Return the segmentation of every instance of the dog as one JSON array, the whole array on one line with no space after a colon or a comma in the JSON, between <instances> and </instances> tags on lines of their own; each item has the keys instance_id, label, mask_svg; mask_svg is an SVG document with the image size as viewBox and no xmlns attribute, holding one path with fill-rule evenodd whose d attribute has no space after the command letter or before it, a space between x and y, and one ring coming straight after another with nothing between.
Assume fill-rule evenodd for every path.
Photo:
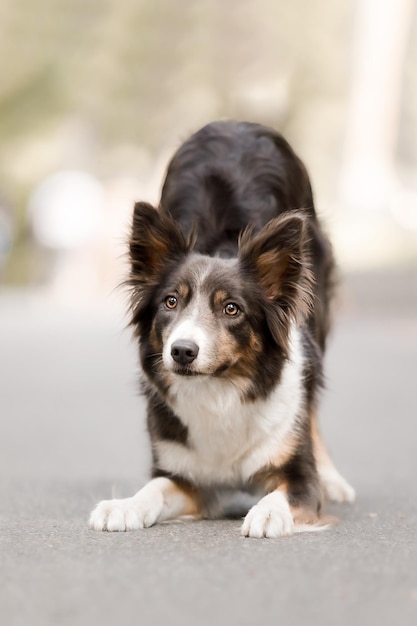
<instances>
[{"instance_id":1,"label":"dog","mask_svg":"<svg viewBox=\"0 0 417 626\"><path fill-rule=\"evenodd\" d=\"M355 491L336 470L322 440L317 421L318 399L323 383L322 365L330 323L330 308L334 283L334 262L331 246L317 218L307 170L284 138L272 129L250 122L218 121L203 127L181 146L168 166L158 209L145 202L135 203L129 247L130 261L131 321L138 344L153 459L152 478L134 497L100 502L90 516L90 527L96 530L119 531L147 528L159 522L189 515L202 518L244 517L241 534L246 537L278 537L327 527L330 521L321 514L323 497L338 501L354 501Z\"/></svg>"}]
</instances>

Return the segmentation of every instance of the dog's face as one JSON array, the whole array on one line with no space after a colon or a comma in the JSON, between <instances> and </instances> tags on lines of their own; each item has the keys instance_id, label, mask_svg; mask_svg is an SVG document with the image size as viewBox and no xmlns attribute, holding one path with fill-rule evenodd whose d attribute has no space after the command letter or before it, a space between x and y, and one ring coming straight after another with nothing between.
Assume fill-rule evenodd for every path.
<instances>
[{"instance_id":1,"label":"dog's face","mask_svg":"<svg viewBox=\"0 0 417 626\"><path fill-rule=\"evenodd\" d=\"M262 349L258 328L261 322L259 309L251 297L249 287L250 281L245 281L237 260L228 260L191 254L177 269L167 275L155 295L151 340L156 350L161 353L164 368L171 373L182 376L206 375L236 377L249 374L255 359Z\"/></svg>"},{"instance_id":2,"label":"dog's face","mask_svg":"<svg viewBox=\"0 0 417 626\"><path fill-rule=\"evenodd\" d=\"M142 365L147 376L161 388L168 389L176 377L191 378L209 376L228 378L240 387L247 390L262 368L268 377L268 364L277 368L277 361L287 355L289 326L291 319L304 315L308 307L310 279L305 256L305 227L303 218L296 214L283 216L271 222L255 236L246 233L242 238L238 257L233 259L212 258L192 252L192 243L186 241L177 224L168 216L148 205L141 203L136 205L130 247L132 270L130 283L133 288L133 322L140 340Z\"/></svg>"}]
</instances>

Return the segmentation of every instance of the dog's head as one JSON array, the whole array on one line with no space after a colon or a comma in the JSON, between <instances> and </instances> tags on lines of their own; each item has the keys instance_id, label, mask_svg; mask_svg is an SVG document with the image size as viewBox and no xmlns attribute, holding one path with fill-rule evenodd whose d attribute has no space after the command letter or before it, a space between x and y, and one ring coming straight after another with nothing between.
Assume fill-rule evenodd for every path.
<instances>
[{"instance_id":1,"label":"dog's head","mask_svg":"<svg viewBox=\"0 0 417 626\"><path fill-rule=\"evenodd\" d=\"M248 390L258 378L273 379L288 353L291 324L305 318L311 303L311 274L308 267L306 223L301 213L288 212L270 222L255 235L248 229L241 235L238 258L226 259L193 253L193 239L187 240L180 228L168 214L145 203L136 203L130 242L131 275L128 282L132 290L132 321L140 341L141 361L147 377L161 389L167 390L176 376L194 378L200 376L229 378Z\"/></svg>"}]
</instances>

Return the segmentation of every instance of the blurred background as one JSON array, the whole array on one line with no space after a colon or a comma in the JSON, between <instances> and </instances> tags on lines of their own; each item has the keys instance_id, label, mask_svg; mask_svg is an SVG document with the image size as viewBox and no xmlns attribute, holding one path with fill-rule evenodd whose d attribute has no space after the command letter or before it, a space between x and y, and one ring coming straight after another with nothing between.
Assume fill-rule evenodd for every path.
<instances>
[{"instance_id":1,"label":"blurred background","mask_svg":"<svg viewBox=\"0 0 417 626\"><path fill-rule=\"evenodd\" d=\"M123 257L131 210L135 198L157 202L166 164L176 147L192 132L215 118L235 118L270 124L283 133L307 165L311 175L318 208L333 239L340 266L346 272L417 264L417 13L415 0L292 0L196 0L36 0L0 0L0 54L3 62L0 86L0 276L4 288L24 288L61 302L81 307L109 294L124 276Z\"/></svg>"},{"instance_id":2,"label":"blurred background","mask_svg":"<svg viewBox=\"0 0 417 626\"><path fill-rule=\"evenodd\" d=\"M258 624L277 616L290 624L417 624L417 517L415 493L417 424L416 368L417 342L417 0L0 0L0 562L0 616L11 626L132 624L140 616L141 624ZM322 535L311 533L267 544L240 540L237 521L154 527L143 533L94 533L87 528L88 515L99 499L132 495L149 477L150 449L146 435L144 399L138 398L137 353L129 332L122 332L126 320L123 290L116 289L126 276L126 241L134 200L158 201L166 164L179 144L202 125L217 118L235 118L268 124L282 132L309 168L318 210L332 239L343 279L341 305L326 359L327 387L320 410L324 435L339 470L358 492L356 505L334 507L342 525Z\"/></svg>"}]
</instances>

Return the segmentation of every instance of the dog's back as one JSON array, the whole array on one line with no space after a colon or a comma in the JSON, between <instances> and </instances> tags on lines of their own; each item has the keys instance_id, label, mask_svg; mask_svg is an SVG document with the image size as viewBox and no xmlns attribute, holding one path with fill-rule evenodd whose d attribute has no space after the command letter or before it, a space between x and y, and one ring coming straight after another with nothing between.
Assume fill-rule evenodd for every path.
<instances>
[{"instance_id":1,"label":"dog's back","mask_svg":"<svg viewBox=\"0 0 417 626\"><path fill-rule=\"evenodd\" d=\"M309 217L310 261L315 283L315 303L310 319L310 328L323 350L330 323L329 307L334 275L334 265L331 247L317 220L312 191L307 171L286 140L273 129L254 123L231 121L219 121L207 125L193 135L179 148L169 165L162 191L161 204L162 209L169 212L188 236L194 230L197 236L195 251L213 256L231 257L237 255L239 235L250 225L256 233L269 221L284 212L302 209L303 213Z\"/></svg>"}]
</instances>

